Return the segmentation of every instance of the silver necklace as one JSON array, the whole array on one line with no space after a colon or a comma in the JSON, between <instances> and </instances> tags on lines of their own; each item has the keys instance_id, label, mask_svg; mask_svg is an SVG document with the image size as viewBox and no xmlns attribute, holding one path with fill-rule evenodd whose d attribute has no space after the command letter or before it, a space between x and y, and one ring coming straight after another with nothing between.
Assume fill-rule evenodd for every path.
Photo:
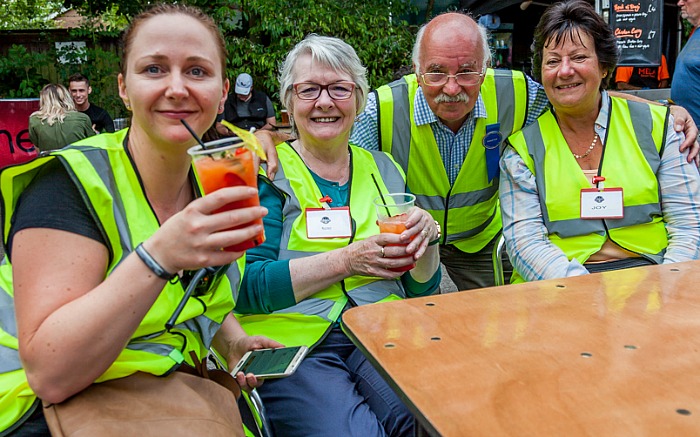
<instances>
[{"instance_id":1,"label":"silver necklace","mask_svg":"<svg viewBox=\"0 0 700 437\"><path fill-rule=\"evenodd\" d=\"M593 140L587 151L582 155L577 154L572 151L573 156L577 159L581 159L586 157L592 152L597 142L598 136L597 132L596 134L595 132Z\"/></svg>"}]
</instances>

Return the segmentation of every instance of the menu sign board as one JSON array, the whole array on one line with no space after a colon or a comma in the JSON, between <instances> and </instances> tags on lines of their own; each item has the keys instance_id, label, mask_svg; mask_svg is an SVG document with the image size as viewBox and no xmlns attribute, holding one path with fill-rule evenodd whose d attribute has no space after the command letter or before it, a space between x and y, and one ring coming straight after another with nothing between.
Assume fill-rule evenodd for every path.
<instances>
[{"instance_id":1,"label":"menu sign board","mask_svg":"<svg viewBox=\"0 0 700 437\"><path fill-rule=\"evenodd\" d=\"M628 66L655 66L660 64L661 58L663 7L662 0L610 0L610 25L617 39L617 44L620 50L620 59L617 65Z\"/></svg>"}]
</instances>

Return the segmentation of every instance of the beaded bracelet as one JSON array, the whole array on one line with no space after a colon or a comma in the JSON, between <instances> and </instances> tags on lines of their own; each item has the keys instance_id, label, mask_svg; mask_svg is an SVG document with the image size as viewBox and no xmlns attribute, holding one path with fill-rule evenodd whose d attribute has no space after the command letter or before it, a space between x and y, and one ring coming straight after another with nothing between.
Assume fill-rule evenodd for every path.
<instances>
[{"instance_id":1,"label":"beaded bracelet","mask_svg":"<svg viewBox=\"0 0 700 437\"><path fill-rule=\"evenodd\" d=\"M162 279L169 280L177 275L168 272L148 253L141 242L135 249L135 252L148 268L157 276Z\"/></svg>"}]
</instances>

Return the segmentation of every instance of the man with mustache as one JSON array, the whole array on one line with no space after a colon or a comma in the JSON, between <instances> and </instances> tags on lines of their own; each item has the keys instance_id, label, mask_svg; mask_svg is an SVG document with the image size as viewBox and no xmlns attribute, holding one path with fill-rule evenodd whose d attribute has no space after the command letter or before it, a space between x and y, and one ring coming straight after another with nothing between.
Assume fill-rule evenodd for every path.
<instances>
[{"instance_id":1,"label":"man with mustache","mask_svg":"<svg viewBox=\"0 0 700 437\"><path fill-rule=\"evenodd\" d=\"M429 211L442 228L442 235L430 244L440 244L441 261L459 291L494 285L492 253L502 228L498 196L498 164L502 139L535 121L548 107L548 100L542 86L519 71L488 69L491 57L486 30L467 15L447 12L434 18L419 30L413 50L412 62L415 73L381 87L370 95L365 110L356 119L350 142L367 149L381 150L390 153L406 173L408 187L417 198L417 205ZM686 125L688 137L694 138L698 131L690 119ZM504 255L504 271L507 281L513 271L510 263ZM688 113L684 111L673 115L685 119ZM681 121L676 117L676 131ZM682 148L694 143L689 140Z\"/></svg>"},{"instance_id":2,"label":"man with mustache","mask_svg":"<svg viewBox=\"0 0 700 437\"><path fill-rule=\"evenodd\" d=\"M412 60L415 73L379 88L369 98L366 108L356 121L350 142L368 149L379 149L391 154L406 172L408 185L421 207L429 211L442 228L442 234L438 241L430 242L440 245L441 260L459 291L494 285L492 251L501 230L501 220L498 199L498 164L501 140L535 119L546 109L548 102L543 88L519 71L487 69L491 58L486 30L468 16L460 13L447 13L436 17L419 30L414 46ZM512 267L505 256L503 269L509 277Z\"/></svg>"}]
</instances>

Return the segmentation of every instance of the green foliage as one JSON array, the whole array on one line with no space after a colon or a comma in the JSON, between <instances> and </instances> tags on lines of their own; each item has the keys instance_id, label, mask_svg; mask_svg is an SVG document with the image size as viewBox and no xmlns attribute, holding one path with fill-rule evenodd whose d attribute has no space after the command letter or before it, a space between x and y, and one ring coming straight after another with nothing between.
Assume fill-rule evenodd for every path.
<instances>
[{"instance_id":1,"label":"green foliage","mask_svg":"<svg viewBox=\"0 0 700 437\"><path fill-rule=\"evenodd\" d=\"M52 16L61 11L62 4L60 0L5 0L0 3L0 29L4 30L15 29L40 29L53 27Z\"/></svg>"},{"instance_id":2,"label":"green foliage","mask_svg":"<svg viewBox=\"0 0 700 437\"><path fill-rule=\"evenodd\" d=\"M67 86L70 75L79 72L88 77L93 91L89 101L105 108L113 118L125 117L127 114L123 104L118 94L117 79L119 71L119 60L113 51L104 49L99 46L80 52L58 53L58 57L62 55L70 62L56 64L56 71L57 81Z\"/></svg>"},{"instance_id":3,"label":"green foliage","mask_svg":"<svg viewBox=\"0 0 700 437\"><path fill-rule=\"evenodd\" d=\"M0 98L37 98L42 87L51 82L61 83L68 86L67 79L73 73L80 72L90 78L93 91L90 100L106 109L115 118L126 116L126 112L118 95L117 85L117 77L119 69L118 59L112 51L105 50L99 47L79 51L67 49L58 50L52 49L46 52L36 53L30 53L24 46L14 45L10 48L7 56L0 56L0 77L5 78L0 83ZM60 58L65 59L65 63L57 62Z\"/></svg>"},{"instance_id":4,"label":"green foliage","mask_svg":"<svg viewBox=\"0 0 700 437\"><path fill-rule=\"evenodd\" d=\"M64 0L63 3L66 8L74 8L80 11L82 15L90 17L99 16L106 12L118 13L123 16L133 16L137 14L144 8L153 2L146 0Z\"/></svg>"},{"instance_id":5,"label":"green foliage","mask_svg":"<svg viewBox=\"0 0 700 437\"><path fill-rule=\"evenodd\" d=\"M214 17L224 32L229 54L227 73L232 82L239 73L248 72L254 77L255 87L266 92L278 106L279 97L277 76L280 65L289 50L310 33L340 37L353 47L368 70L368 79L371 87L377 87L392 80L395 72L402 67L411 64L411 50L414 37L407 23L395 17L405 17L415 11L407 0L345 0L341 2L334 0L190 0L189 3L201 8ZM66 78L78 70L90 78L93 89L91 100L107 109L115 118L126 115L117 93L118 56L115 48L111 51L99 48L103 37L112 38L126 26L126 15L132 16L150 2L146 0L64 0L65 5L79 8L81 13L91 19L88 26L72 31L73 40L87 41L88 49L83 53L63 53L69 64L56 63L58 53L30 54L17 48L7 59L0 57L0 77L17 79L9 84L0 82L0 96L36 97L41 86L51 80L65 83Z\"/></svg>"},{"instance_id":6,"label":"green foliage","mask_svg":"<svg viewBox=\"0 0 700 437\"><path fill-rule=\"evenodd\" d=\"M46 66L52 63L56 56L49 52L43 53L29 53L24 46L13 45L8 52L8 56L4 57L0 57L0 77L4 78L0 83L0 97L7 98L19 98L38 97L40 89L47 83L46 77L50 74Z\"/></svg>"},{"instance_id":7,"label":"green foliage","mask_svg":"<svg viewBox=\"0 0 700 437\"><path fill-rule=\"evenodd\" d=\"M341 3L334 0L241 0L240 9L247 32L244 37L233 36L227 39L229 55L229 77L233 78L241 72L249 72L255 79L256 87L269 91L274 102L278 100L278 69L286 54L294 45L310 33L339 37L355 48L360 58L368 69L368 79L371 87L377 87L393 79L394 72L404 65L410 65L410 59L413 37L406 22L390 18L402 16L411 9L406 1L377 0L370 2L362 0L347 0Z\"/></svg>"}]
</instances>

